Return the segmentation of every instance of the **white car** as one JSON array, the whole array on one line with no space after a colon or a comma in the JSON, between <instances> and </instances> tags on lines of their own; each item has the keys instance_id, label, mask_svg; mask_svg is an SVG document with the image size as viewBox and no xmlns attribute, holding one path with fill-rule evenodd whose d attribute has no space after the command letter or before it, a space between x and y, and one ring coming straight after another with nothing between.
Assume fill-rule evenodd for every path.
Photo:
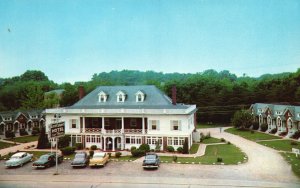
<instances>
[{"instance_id":1,"label":"white car","mask_svg":"<svg viewBox=\"0 0 300 188\"><path fill-rule=\"evenodd\" d=\"M26 152L19 152L15 154L10 157L10 159L5 162L5 166L8 167L24 166L22 165L28 162L31 161L32 161L33 155L34 154L30 154Z\"/></svg>"}]
</instances>

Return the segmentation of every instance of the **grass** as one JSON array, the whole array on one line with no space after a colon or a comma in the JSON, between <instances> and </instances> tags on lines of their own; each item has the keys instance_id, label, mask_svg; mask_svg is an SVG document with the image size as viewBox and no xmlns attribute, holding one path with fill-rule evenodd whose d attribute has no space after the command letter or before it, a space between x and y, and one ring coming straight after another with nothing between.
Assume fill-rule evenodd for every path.
<instances>
[{"instance_id":1,"label":"grass","mask_svg":"<svg viewBox=\"0 0 300 188\"><path fill-rule=\"evenodd\" d=\"M207 146L206 151L204 156L194 158L192 157L179 157L177 158L177 162L184 163L193 163L193 162L197 164L201 163L202 164L210 164L208 165L217 164L221 164L221 162L217 162L218 157L222 158L222 162L226 165L232 164L236 164L239 162L245 162L246 159L244 159L245 155L239 148L231 144L227 144L223 145L224 144L220 145L213 145ZM168 161L170 164L173 160L173 157L165 156L161 156L160 159L162 161Z\"/></svg>"},{"instance_id":2,"label":"grass","mask_svg":"<svg viewBox=\"0 0 300 188\"><path fill-rule=\"evenodd\" d=\"M114 157L110 157L113 159L124 160L122 161L130 160L134 161L135 160L141 157L134 157L130 155L131 156L122 156L118 158Z\"/></svg>"},{"instance_id":3,"label":"grass","mask_svg":"<svg viewBox=\"0 0 300 188\"><path fill-rule=\"evenodd\" d=\"M198 150L199 146L199 144L194 144L196 143L192 144L191 149L190 147L190 152L188 153L192 154L196 154Z\"/></svg>"},{"instance_id":4,"label":"grass","mask_svg":"<svg viewBox=\"0 0 300 188\"><path fill-rule=\"evenodd\" d=\"M263 141L257 142L260 144L277 150L282 151L286 151L291 152L293 147L294 148L300 149L300 142L293 141L289 140L275 140L273 141ZM291 145L291 141L292 142L298 143L298 145Z\"/></svg>"},{"instance_id":5,"label":"grass","mask_svg":"<svg viewBox=\"0 0 300 188\"><path fill-rule=\"evenodd\" d=\"M31 136L26 136L18 137L10 139L4 139L6 140L14 142L25 143L30 142L37 141L39 136L35 136L29 135Z\"/></svg>"},{"instance_id":6,"label":"grass","mask_svg":"<svg viewBox=\"0 0 300 188\"><path fill-rule=\"evenodd\" d=\"M298 154L298 159L295 154L289 153L281 153L281 154L285 159L288 163L290 163L292 167L292 171L300 178L300 157Z\"/></svg>"},{"instance_id":7,"label":"grass","mask_svg":"<svg viewBox=\"0 0 300 188\"><path fill-rule=\"evenodd\" d=\"M212 137L204 139L201 143L208 144L217 143L221 143L221 139L216 138Z\"/></svg>"},{"instance_id":8,"label":"grass","mask_svg":"<svg viewBox=\"0 0 300 188\"><path fill-rule=\"evenodd\" d=\"M245 130L239 130L235 128L228 128L230 129L226 129L225 132L226 132L243 137L243 138L254 141L267 140L277 139L281 139L281 137L276 136L263 133L254 131L252 134L251 131Z\"/></svg>"},{"instance_id":9,"label":"grass","mask_svg":"<svg viewBox=\"0 0 300 188\"><path fill-rule=\"evenodd\" d=\"M15 144L3 142L0 141L0 149L9 148L7 147L15 146Z\"/></svg>"},{"instance_id":10,"label":"grass","mask_svg":"<svg viewBox=\"0 0 300 188\"><path fill-rule=\"evenodd\" d=\"M197 128L196 126L197 129L206 128L214 128L219 127L223 127L226 125L216 124L197 124Z\"/></svg>"}]
</instances>

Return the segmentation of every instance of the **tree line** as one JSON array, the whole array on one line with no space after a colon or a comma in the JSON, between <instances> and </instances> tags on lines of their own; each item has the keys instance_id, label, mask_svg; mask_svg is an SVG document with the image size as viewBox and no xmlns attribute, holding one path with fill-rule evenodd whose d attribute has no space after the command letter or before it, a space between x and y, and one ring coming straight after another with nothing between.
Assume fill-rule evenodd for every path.
<instances>
[{"instance_id":1,"label":"tree line","mask_svg":"<svg viewBox=\"0 0 300 188\"><path fill-rule=\"evenodd\" d=\"M78 86L83 85L87 93L101 85L155 85L171 97L171 89L174 84L177 88L177 103L197 104L198 110L197 115L198 121L207 122L218 122L222 123L229 122L235 111L242 109L247 109L251 104L259 102L270 103L280 103L299 104L300 100L300 68L298 71L293 73L270 74L266 74L256 78L246 76L238 77L226 70L218 72L214 70L207 70L203 72L193 74L167 73L148 71L144 72L140 71L129 70L105 72L93 75L90 81L86 82L77 82L73 84L68 83L58 84L50 80L42 71L30 70L19 76L11 78L4 78L0 79L0 111L23 109L44 108L49 108L52 104L51 100L45 101L44 97L44 93L55 89L64 89L65 91L60 102L61 106L69 106L75 103L78 99Z\"/></svg>"}]
</instances>

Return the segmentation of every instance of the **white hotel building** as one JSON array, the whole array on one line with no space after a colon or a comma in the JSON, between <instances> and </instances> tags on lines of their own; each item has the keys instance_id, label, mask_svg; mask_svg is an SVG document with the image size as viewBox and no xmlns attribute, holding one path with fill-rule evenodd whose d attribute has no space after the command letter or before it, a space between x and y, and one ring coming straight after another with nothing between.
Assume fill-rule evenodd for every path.
<instances>
[{"instance_id":1,"label":"white hotel building","mask_svg":"<svg viewBox=\"0 0 300 188\"><path fill-rule=\"evenodd\" d=\"M112 151L129 149L133 146L140 147L138 146L143 143L149 144L151 149L155 149L156 143L160 144L161 150L165 150L168 145L172 146L176 149L183 146L184 141L187 141L190 149L192 142L192 134L195 128L196 122L195 114L197 110L196 105L176 104L176 88L172 88L172 100L155 86L147 85L143 86L100 86L84 97L72 106L63 108L45 109L46 119L46 131L49 131L49 125L55 121L54 115L58 113L61 115L60 121L65 122L65 133L71 136L72 140L72 144L78 143L82 143L85 148L95 145L99 148L105 151ZM82 87L79 92L82 96Z\"/></svg>"}]
</instances>

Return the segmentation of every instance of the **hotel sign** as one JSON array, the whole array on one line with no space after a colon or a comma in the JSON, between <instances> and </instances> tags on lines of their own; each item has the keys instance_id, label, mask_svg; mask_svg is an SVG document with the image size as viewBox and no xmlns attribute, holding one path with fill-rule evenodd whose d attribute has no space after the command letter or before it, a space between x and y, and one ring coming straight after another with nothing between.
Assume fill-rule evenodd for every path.
<instances>
[{"instance_id":1,"label":"hotel sign","mask_svg":"<svg viewBox=\"0 0 300 188\"><path fill-rule=\"evenodd\" d=\"M64 135L65 133L65 123L63 122L58 122L60 123L55 123L51 124L50 129L50 137L53 138L59 137Z\"/></svg>"}]
</instances>

